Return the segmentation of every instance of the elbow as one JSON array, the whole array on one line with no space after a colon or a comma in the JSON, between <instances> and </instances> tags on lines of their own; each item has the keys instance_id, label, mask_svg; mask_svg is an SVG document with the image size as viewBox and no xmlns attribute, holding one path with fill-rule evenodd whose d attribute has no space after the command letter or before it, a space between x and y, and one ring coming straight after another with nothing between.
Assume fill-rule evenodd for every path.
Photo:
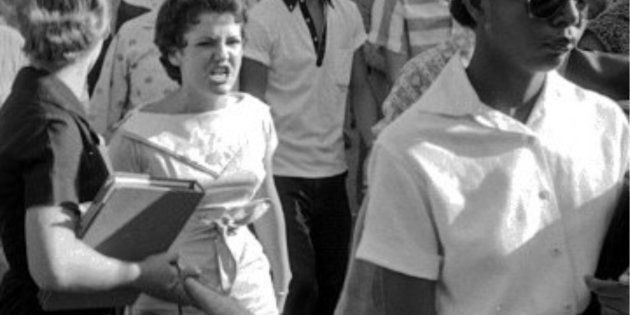
<instances>
[{"instance_id":1,"label":"elbow","mask_svg":"<svg viewBox=\"0 0 630 315\"><path fill-rule=\"evenodd\" d=\"M70 277L65 269L68 268L63 268L62 264L40 263L42 262L30 263L29 261L29 271L35 283L40 289L50 291L67 291L70 289L71 285Z\"/></svg>"}]
</instances>

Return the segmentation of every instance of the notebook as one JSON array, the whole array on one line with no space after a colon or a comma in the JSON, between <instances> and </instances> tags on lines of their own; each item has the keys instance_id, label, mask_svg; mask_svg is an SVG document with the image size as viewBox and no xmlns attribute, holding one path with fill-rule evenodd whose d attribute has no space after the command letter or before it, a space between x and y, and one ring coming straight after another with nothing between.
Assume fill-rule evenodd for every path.
<instances>
[{"instance_id":1,"label":"notebook","mask_svg":"<svg viewBox=\"0 0 630 315\"><path fill-rule=\"evenodd\" d=\"M150 255L166 251L175 239L204 196L204 189L194 180L155 178L145 175L125 173L115 173L98 192L92 204L82 216L76 230L77 236L102 254L127 261L139 261ZM38 297L42 308L48 311L72 309L103 308L133 304L141 292L131 289L118 289L116 290L87 294L44 291L40 291Z\"/></svg>"}]
</instances>

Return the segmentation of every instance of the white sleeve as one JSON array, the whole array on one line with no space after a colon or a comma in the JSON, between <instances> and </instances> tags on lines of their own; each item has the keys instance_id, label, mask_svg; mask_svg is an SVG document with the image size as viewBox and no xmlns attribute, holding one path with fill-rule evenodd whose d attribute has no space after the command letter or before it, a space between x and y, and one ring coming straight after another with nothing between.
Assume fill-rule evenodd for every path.
<instances>
[{"instance_id":1,"label":"white sleeve","mask_svg":"<svg viewBox=\"0 0 630 315\"><path fill-rule=\"evenodd\" d=\"M377 141L370 157L369 176L369 187L365 223L360 242L357 250L356 257L388 269L414 277L434 280L438 278L442 258L439 254L439 246L436 226L432 216L425 182L418 167L401 157L396 156L396 152L384 146L381 141Z\"/></svg>"},{"instance_id":2,"label":"white sleeve","mask_svg":"<svg viewBox=\"0 0 630 315\"><path fill-rule=\"evenodd\" d=\"M257 17L254 10L245 26L245 43L243 55L247 58L260 62L266 66L270 66L274 44L268 30L270 25L265 25L264 21Z\"/></svg>"},{"instance_id":3,"label":"white sleeve","mask_svg":"<svg viewBox=\"0 0 630 315\"><path fill-rule=\"evenodd\" d=\"M351 47L355 50L361 47L367 40L367 36L361 15L359 10L355 3L351 1L350 19L352 27L352 32L351 41L352 45Z\"/></svg>"}]
</instances>

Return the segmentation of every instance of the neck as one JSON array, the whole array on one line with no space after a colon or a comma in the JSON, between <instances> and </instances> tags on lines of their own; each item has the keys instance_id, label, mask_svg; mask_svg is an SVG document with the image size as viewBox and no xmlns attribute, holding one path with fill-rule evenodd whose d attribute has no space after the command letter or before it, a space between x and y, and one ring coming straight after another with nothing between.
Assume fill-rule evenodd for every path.
<instances>
[{"instance_id":1,"label":"neck","mask_svg":"<svg viewBox=\"0 0 630 315\"><path fill-rule=\"evenodd\" d=\"M504 58L490 54L490 49L485 50L478 46L475 50L469 66L466 71L470 81L482 102L491 107L515 118L521 121L526 121L530 111L543 88L546 76L546 72L537 72L519 68Z\"/></svg>"},{"instance_id":2,"label":"neck","mask_svg":"<svg viewBox=\"0 0 630 315\"><path fill-rule=\"evenodd\" d=\"M52 73L53 75L63 82L73 93L77 98L82 103L87 107L89 102L89 98L87 86L87 78L89 71L89 64L82 62L76 62L58 70Z\"/></svg>"},{"instance_id":3,"label":"neck","mask_svg":"<svg viewBox=\"0 0 630 315\"><path fill-rule=\"evenodd\" d=\"M179 113L191 113L189 114L218 110L226 107L235 100L231 93L225 94L203 93L183 87L174 95L175 100L175 104L179 104L178 108L173 109Z\"/></svg>"}]
</instances>

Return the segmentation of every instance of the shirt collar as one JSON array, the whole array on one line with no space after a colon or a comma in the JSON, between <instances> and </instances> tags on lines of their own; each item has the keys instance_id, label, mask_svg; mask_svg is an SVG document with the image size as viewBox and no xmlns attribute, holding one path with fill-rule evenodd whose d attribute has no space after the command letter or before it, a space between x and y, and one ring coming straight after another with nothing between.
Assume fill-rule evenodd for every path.
<instances>
[{"instance_id":1,"label":"shirt collar","mask_svg":"<svg viewBox=\"0 0 630 315\"><path fill-rule=\"evenodd\" d=\"M470 116L478 122L487 126L502 129L514 129L514 120L508 116L486 105L479 99L478 95L469 80L462 62L460 55L455 55L447 64L441 73L424 95L414 106L417 111L446 116ZM549 104L559 101L564 90L562 83L562 79L557 72L553 71L547 75L545 85L539 98L533 108L528 121L528 125L538 122L544 114Z\"/></svg>"},{"instance_id":2,"label":"shirt collar","mask_svg":"<svg viewBox=\"0 0 630 315\"><path fill-rule=\"evenodd\" d=\"M23 93L27 93L39 101L49 103L75 113L79 114L85 120L87 116L85 107L65 84L49 72L45 70L29 66L21 69L15 80L14 86L20 89Z\"/></svg>"},{"instance_id":3,"label":"shirt collar","mask_svg":"<svg viewBox=\"0 0 630 315\"><path fill-rule=\"evenodd\" d=\"M308 1L306 0L282 0L290 11L292 12L297 6L299 1ZM332 7L332 0L321 0L319 1L323 1L323 3Z\"/></svg>"}]
</instances>

